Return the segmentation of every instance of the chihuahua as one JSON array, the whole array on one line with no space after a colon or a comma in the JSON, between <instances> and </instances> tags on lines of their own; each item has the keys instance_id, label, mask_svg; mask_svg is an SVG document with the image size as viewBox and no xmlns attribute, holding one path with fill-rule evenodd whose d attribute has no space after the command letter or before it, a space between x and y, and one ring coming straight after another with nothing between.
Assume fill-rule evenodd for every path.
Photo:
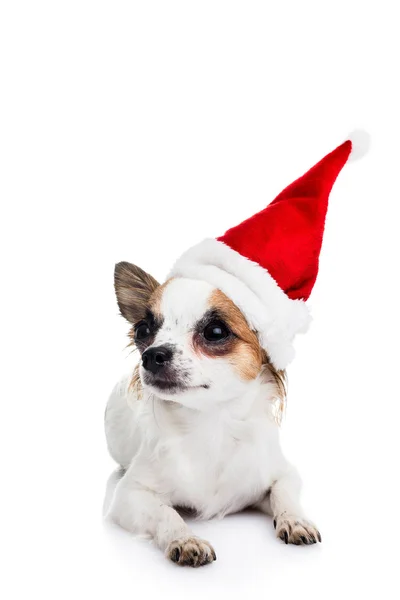
<instances>
[{"instance_id":1,"label":"chihuahua","mask_svg":"<svg viewBox=\"0 0 400 600\"><path fill-rule=\"evenodd\" d=\"M115 289L121 314L131 323L130 338L142 357L132 375L121 380L113 390L106 409L105 426L109 453L126 472L117 485L109 516L127 531L150 536L169 559L180 565L201 566L216 560L215 550L209 542L196 536L174 507L188 507L204 519L236 512L252 506L272 517L277 536L287 544L313 544L322 539L318 529L304 514L299 501L300 480L296 470L284 457L279 442L279 425L285 401L285 373L275 368L241 311L221 290L204 281L182 278L171 278L162 285L137 266L122 261L115 268Z\"/></svg>"}]
</instances>

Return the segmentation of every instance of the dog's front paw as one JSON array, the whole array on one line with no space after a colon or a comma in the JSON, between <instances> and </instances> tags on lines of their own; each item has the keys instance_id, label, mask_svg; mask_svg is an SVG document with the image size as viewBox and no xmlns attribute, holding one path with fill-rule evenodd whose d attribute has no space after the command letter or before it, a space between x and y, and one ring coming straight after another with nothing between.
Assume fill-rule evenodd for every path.
<instances>
[{"instance_id":1,"label":"dog's front paw","mask_svg":"<svg viewBox=\"0 0 400 600\"><path fill-rule=\"evenodd\" d=\"M274 518L274 526L278 537L287 544L290 543L297 545L305 545L314 544L321 541L321 534L313 524L305 519L291 515L290 515L285 512Z\"/></svg>"},{"instance_id":2,"label":"dog's front paw","mask_svg":"<svg viewBox=\"0 0 400 600\"><path fill-rule=\"evenodd\" d=\"M181 566L188 566L197 567L205 565L216 560L216 555L212 546L206 541L196 537L179 538L170 543L166 551L166 556L171 560Z\"/></svg>"}]
</instances>

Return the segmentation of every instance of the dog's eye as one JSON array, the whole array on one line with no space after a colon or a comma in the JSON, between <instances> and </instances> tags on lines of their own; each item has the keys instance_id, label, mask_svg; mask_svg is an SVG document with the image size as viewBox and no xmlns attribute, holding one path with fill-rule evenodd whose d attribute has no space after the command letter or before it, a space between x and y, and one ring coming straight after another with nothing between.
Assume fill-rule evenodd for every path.
<instances>
[{"instance_id":1,"label":"dog's eye","mask_svg":"<svg viewBox=\"0 0 400 600\"><path fill-rule=\"evenodd\" d=\"M221 340L226 339L229 335L229 331L225 324L220 321L213 321L206 326L203 332L203 335L206 340L212 342L217 342Z\"/></svg>"},{"instance_id":2,"label":"dog's eye","mask_svg":"<svg viewBox=\"0 0 400 600\"><path fill-rule=\"evenodd\" d=\"M135 338L137 341L141 341L146 339L150 336L151 332L149 327L147 323L146 322L142 322L136 327L135 332Z\"/></svg>"}]
</instances>

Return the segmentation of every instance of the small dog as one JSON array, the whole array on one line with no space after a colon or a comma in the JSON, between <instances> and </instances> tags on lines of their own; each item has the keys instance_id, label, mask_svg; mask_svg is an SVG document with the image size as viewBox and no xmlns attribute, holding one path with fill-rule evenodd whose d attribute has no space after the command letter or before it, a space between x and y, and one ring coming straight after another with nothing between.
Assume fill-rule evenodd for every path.
<instances>
[{"instance_id":1,"label":"small dog","mask_svg":"<svg viewBox=\"0 0 400 600\"><path fill-rule=\"evenodd\" d=\"M273 518L277 536L287 543L312 544L322 540L319 531L304 515L299 502L300 482L297 472L285 459L279 445L278 424L285 397L284 373L276 370L240 310L223 292L206 282L181 278L171 279L161 286L141 269L128 263L118 263L115 273L115 287L121 314L132 324L131 337L141 355L141 362L131 378L124 379L115 387L107 406L105 424L110 456L127 471L116 488L110 514L113 520L129 531L150 535L171 560L181 565L201 566L214 561L217 556L211 544L195 535L173 507L179 506L193 508L204 519L232 513L253 505Z\"/></svg>"},{"instance_id":2,"label":"small dog","mask_svg":"<svg viewBox=\"0 0 400 600\"><path fill-rule=\"evenodd\" d=\"M322 540L318 529L304 514L299 501L300 480L296 470L284 457L279 443L279 425L285 401L285 369L294 356L293 340L297 334L306 330L310 320L306 302L316 280L329 194L338 174L354 150L354 138L342 144L286 189L265 209L214 240L205 240L182 254L163 285L140 268L125 262L115 265L115 288L120 312L132 326L130 334L132 343L140 352L141 360L135 371L116 386L108 402L105 419L106 437L111 455L126 471L116 488L109 514L114 521L129 531L150 536L169 559L180 565L200 566L215 561L216 553L210 543L196 536L177 512L176 507L187 507L205 519L255 507L272 517L277 536L287 544L314 544ZM363 132L360 140L369 140Z\"/></svg>"}]
</instances>

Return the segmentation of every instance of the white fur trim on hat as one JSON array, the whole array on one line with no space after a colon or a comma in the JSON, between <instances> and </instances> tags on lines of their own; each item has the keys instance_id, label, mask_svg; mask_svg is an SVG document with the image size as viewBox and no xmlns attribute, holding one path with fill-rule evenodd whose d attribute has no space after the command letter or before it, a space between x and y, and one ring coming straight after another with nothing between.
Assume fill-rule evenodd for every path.
<instances>
[{"instance_id":1,"label":"white fur trim on hat","mask_svg":"<svg viewBox=\"0 0 400 600\"><path fill-rule=\"evenodd\" d=\"M285 369L294 357L293 339L297 333L306 331L311 320L308 308L302 300L291 300L279 287L268 271L216 239L206 239L185 252L176 262L168 277L178 276L207 281L227 295L244 314L251 328L258 333L261 345L268 353L272 362L277 369Z\"/></svg>"},{"instance_id":2,"label":"white fur trim on hat","mask_svg":"<svg viewBox=\"0 0 400 600\"><path fill-rule=\"evenodd\" d=\"M348 137L352 144L352 149L348 160L351 161L357 160L361 158L367 154L369 150L371 142L370 134L367 131L360 129L353 131Z\"/></svg>"}]
</instances>

